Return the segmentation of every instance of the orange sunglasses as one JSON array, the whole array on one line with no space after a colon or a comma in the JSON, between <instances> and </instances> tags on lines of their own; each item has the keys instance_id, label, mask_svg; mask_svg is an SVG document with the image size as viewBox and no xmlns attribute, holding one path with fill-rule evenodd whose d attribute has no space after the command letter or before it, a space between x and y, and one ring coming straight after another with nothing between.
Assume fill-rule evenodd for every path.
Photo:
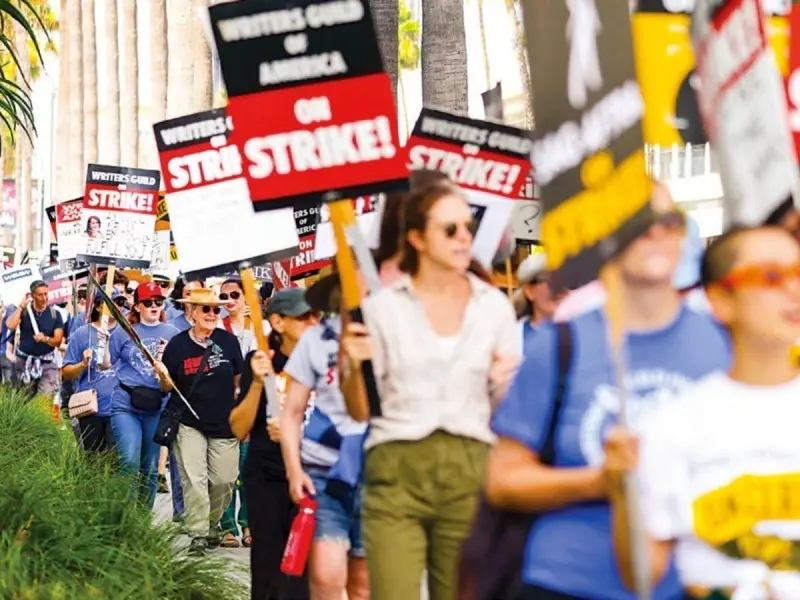
<instances>
[{"instance_id":1,"label":"orange sunglasses","mask_svg":"<svg viewBox=\"0 0 800 600\"><path fill-rule=\"evenodd\" d=\"M789 280L800 280L800 263L790 264L792 265L763 263L762 264L750 265L738 268L734 270L718 282L719 285L730 290L747 287L766 288L783 288Z\"/></svg>"}]
</instances>

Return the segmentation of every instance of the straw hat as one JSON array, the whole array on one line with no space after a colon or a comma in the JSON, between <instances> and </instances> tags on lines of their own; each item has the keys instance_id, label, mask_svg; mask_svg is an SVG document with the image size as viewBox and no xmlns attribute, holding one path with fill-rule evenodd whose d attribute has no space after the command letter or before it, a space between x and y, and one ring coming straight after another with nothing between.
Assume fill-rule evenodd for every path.
<instances>
[{"instance_id":1,"label":"straw hat","mask_svg":"<svg viewBox=\"0 0 800 600\"><path fill-rule=\"evenodd\" d=\"M226 302L219 299L213 290L206 288L198 288L191 291L188 299L183 299L177 300L178 303L195 305L200 306L222 306Z\"/></svg>"}]
</instances>

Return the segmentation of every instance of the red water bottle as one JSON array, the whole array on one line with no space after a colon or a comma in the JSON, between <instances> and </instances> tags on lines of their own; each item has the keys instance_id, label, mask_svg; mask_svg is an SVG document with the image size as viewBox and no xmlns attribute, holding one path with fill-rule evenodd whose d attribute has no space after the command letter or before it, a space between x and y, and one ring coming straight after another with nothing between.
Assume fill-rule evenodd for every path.
<instances>
[{"instance_id":1,"label":"red water bottle","mask_svg":"<svg viewBox=\"0 0 800 600\"><path fill-rule=\"evenodd\" d=\"M285 574L292 576L299 577L303 575L309 554L315 528L315 514L318 504L314 499L307 496L299 502L299 512L293 521L281 564L281 571Z\"/></svg>"}]
</instances>

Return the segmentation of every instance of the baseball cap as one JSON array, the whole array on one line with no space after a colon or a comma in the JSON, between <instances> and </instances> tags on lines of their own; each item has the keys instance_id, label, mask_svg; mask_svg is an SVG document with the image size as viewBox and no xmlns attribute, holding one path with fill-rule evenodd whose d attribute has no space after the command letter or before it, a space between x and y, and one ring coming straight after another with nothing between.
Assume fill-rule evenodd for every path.
<instances>
[{"instance_id":1,"label":"baseball cap","mask_svg":"<svg viewBox=\"0 0 800 600\"><path fill-rule=\"evenodd\" d=\"M529 256L519 265L517 272L517 278L520 285L532 283L537 277L546 271L546 255L540 252Z\"/></svg>"},{"instance_id":2,"label":"baseball cap","mask_svg":"<svg viewBox=\"0 0 800 600\"><path fill-rule=\"evenodd\" d=\"M157 284L153 282L146 282L139 285L134 294L134 302L136 303L155 298L165 298L162 288Z\"/></svg>"},{"instance_id":3,"label":"baseball cap","mask_svg":"<svg viewBox=\"0 0 800 600\"><path fill-rule=\"evenodd\" d=\"M305 290L300 288L289 288L275 292L271 298L267 314L269 316L275 314L291 317L298 317L313 311L312 307L306 302L305 295Z\"/></svg>"}]
</instances>

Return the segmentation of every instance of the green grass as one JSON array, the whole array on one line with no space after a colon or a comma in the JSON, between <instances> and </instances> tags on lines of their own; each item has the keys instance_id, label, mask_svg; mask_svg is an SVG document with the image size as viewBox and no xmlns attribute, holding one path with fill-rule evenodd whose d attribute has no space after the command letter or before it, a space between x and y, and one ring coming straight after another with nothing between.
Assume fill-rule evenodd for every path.
<instances>
[{"instance_id":1,"label":"green grass","mask_svg":"<svg viewBox=\"0 0 800 600\"><path fill-rule=\"evenodd\" d=\"M35 402L27 403L16 391L0 388L0 598L11 600L82 600L91 598L156 600L222 600L245 598L247 593L232 577L231 567L215 557L191 557L174 549L178 531L171 525L153 527L151 512L129 501L130 482L116 473L115 457L91 460L78 451L72 432L53 422L47 407Z\"/></svg>"}]
</instances>

